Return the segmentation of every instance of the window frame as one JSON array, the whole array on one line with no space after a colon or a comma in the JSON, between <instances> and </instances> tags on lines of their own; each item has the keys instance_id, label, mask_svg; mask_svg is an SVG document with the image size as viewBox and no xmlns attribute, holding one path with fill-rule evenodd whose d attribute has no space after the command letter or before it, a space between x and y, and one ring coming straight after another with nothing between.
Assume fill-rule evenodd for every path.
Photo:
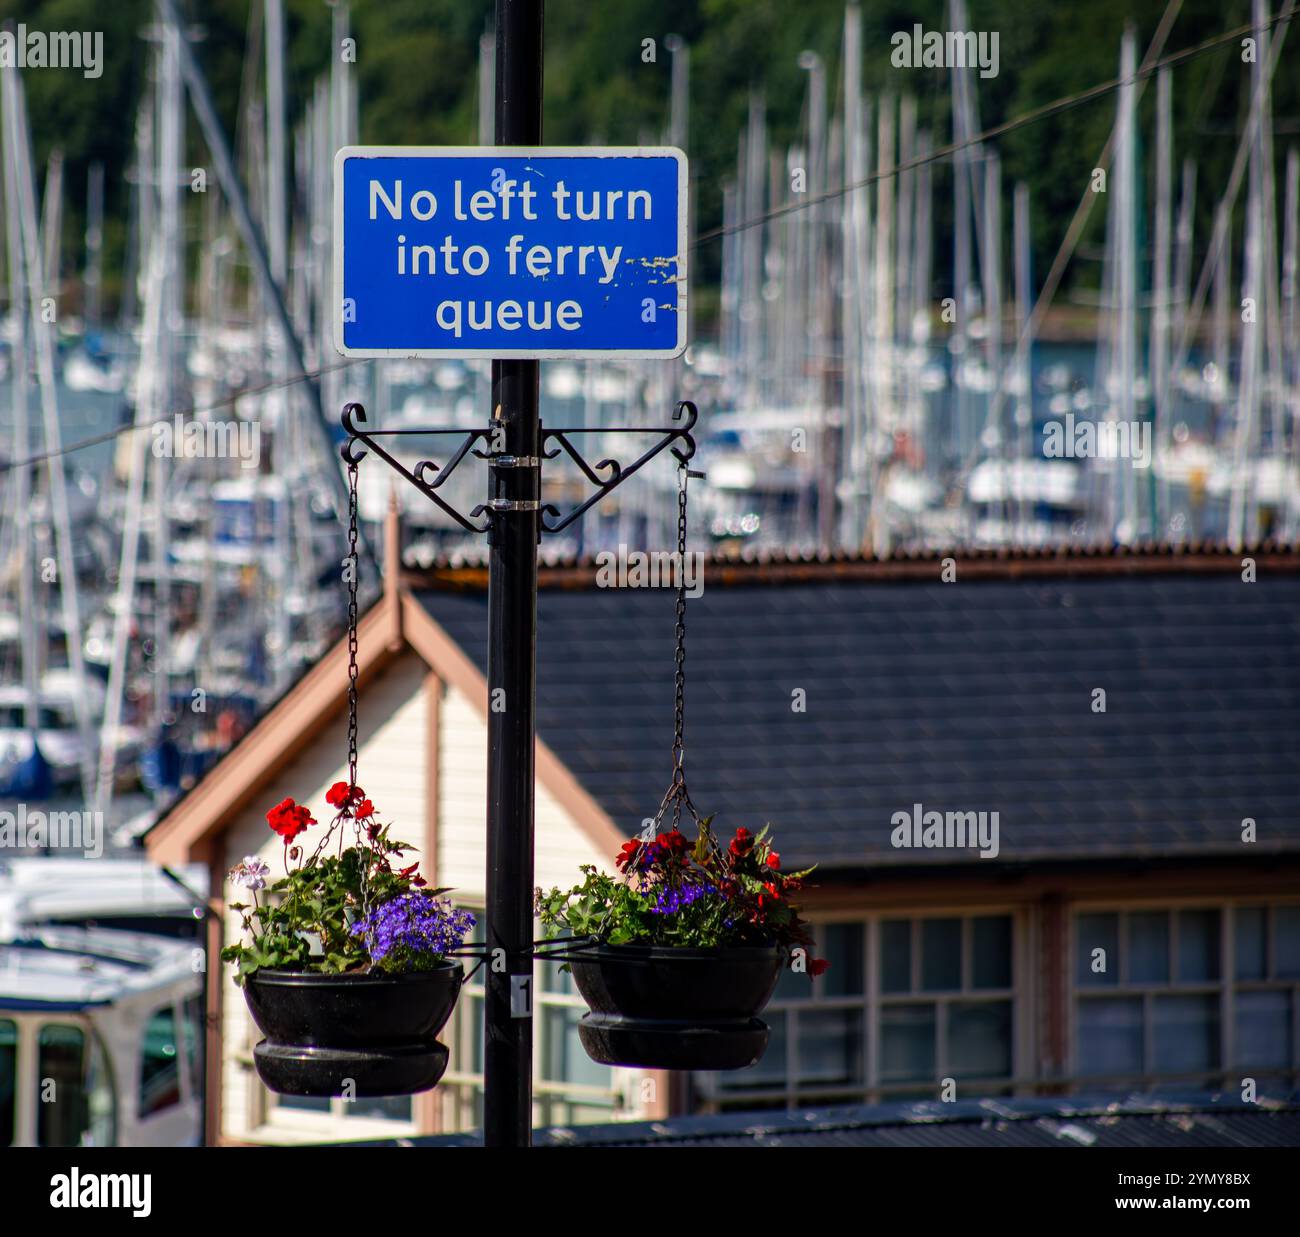
<instances>
[{"instance_id":1,"label":"window frame","mask_svg":"<svg viewBox=\"0 0 1300 1237\"><path fill-rule=\"evenodd\" d=\"M173 996L151 1008L140 1026L140 1041L136 1053L136 1070L134 1106L136 1122L143 1123L170 1114L193 1100L186 1054L183 1004ZM143 1102L145 1047L149 1023L165 1011L169 1012L172 1020L174 1046L175 1090L175 1099L162 1106L145 1111Z\"/></svg>"},{"instance_id":2,"label":"window frame","mask_svg":"<svg viewBox=\"0 0 1300 1237\"><path fill-rule=\"evenodd\" d=\"M1300 977L1275 977L1274 911L1279 907L1300 908L1300 898L1281 895L1257 895L1123 899L1080 899L1067 906L1067 953L1065 964L1067 1067L1062 1083L1078 1091L1140 1088L1144 1090L1192 1084L1238 1088L1244 1076L1285 1077L1292 1089L1300 1084ZM1154 1068L1154 998L1165 995L1178 996L1210 995L1218 998L1218 1065L1211 1070L1191 1072L1160 1072ZM1142 998L1143 1070L1136 1074L1081 1075L1080 1068L1078 1008L1088 998ZM1237 1064L1236 997L1243 991L1287 992L1290 996L1290 1067L1255 1067ZM1170 917L1169 980L1129 982L1126 919L1131 915L1161 911ZM1210 909L1219 913L1218 978L1211 980L1179 980L1177 912ZM1118 914L1119 972L1117 984L1081 985L1077 979L1080 954L1078 919L1082 914ZM1236 973L1236 916L1239 909L1264 909L1266 978L1238 979Z\"/></svg>"},{"instance_id":3,"label":"window frame","mask_svg":"<svg viewBox=\"0 0 1300 1237\"><path fill-rule=\"evenodd\" d=\"M9 1140L0 1142L0 1149L21 1145L21 1137L23 1089L21 1083L24 1033L22 1020L8 1011L0 1014L0 1022L11 1026L13 1030L11 1091L11 1126L7 1132ZM0 1131L0 1139L3 1139L4 1131Z\"/></svg>"},{"instance_id":4,"label":"window frame","mask_svg":"<svg viewBox=\"0 0 1300 1237\"><path fill-rule=\"evenodd\" d=\"M964 1088L1007 1090L1013 1094L1028 1094L1039 1081L1034 1075L1037 1050L1032 1021L1038 983L1030 962L1038 934L1031 905L1013 902L905 905L861 911L811 912L808 917L815 939L819 928L844 922L863 926L861 993L845 996L822 996L815 987L809 997L772 999L765 1011L786 1016L784 1079L781 1083L748 1091L726 1089L705 1073L692 1073L696 1112L736 1111L741 1105L794 1109L825 1103L881 1103L928 1088L931 1083L880 1081L881 1014L888 1005L935 1005L935 1099L943 1078L951 1077L948 1044L948 1007L953 1004L1009 1002L1010 1006L1011 1072L1005 1078L970 1077L956 1080L958 1099ZM861 1010L860 1082L845 1084L800 1083L797 1075L800 1011L838 1009ZM961 921L961 988L927 992L920 989L920 937L922 920L955 918ZM1010 919L1010 984L1008 988L978 989L969 984L973 976L973 929L967 926L971 919L1005 917ZM911 989L907 992L882 992L883 922L902 919L911 923Z\"/></svg>"},{"instance_id":5,"label":"window frame","mask_svg":"<svg viewBox=\"0 0 1300 1237\"><path fill-rule=\"evenodd\" d=\"M588 1011L587 1003L577 991L559 992L547 990L540 967L560 965L535 959L533 969L533 1020L532 1091L534 1127L575 1124L573 1109L607 1109L609 1122L642 1116L639 1095L634 1094L643 1070L610 1067L610 1086L544 1078L547 1040L545 1009L570 1009L580 1016ZM443 1035L452 1055L449 1066L437 1090L443 1132L460 1132L482 1126L476 1112L485 1085L482 1071L466 1067L476 1053L476 1029L482 1022L469 1014L471 1008L485 1000L481 969L462 986L461 996ZM457 905L473 911L481 925L486 919L482 904L457 901ZM534 924L535 934L541 934L541 924Z\"/></svg>"}]
</instances>

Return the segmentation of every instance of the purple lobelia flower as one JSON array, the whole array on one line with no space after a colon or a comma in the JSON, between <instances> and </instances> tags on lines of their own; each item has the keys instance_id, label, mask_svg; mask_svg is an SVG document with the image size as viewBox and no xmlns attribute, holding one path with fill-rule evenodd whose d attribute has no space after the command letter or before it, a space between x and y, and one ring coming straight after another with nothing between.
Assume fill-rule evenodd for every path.
<instances>
[{"instance_id":1,"label":"purple lobelia flower","mask_svg":"<svg viewBox=\"0 0 1300 1237\"><path fill-rule=\"evenodd\" d=\"M651 908L651 913L664 914L671 914L691 905L706 895L717 891L711 886L690 884L676 888L664 888Z\"/></svg>"},{"instance_id":2,"label":"purple lobelia flower","mask_svg":"<svg viewBox=\"0 0 1300 1237\"><path fill-rule=\"evenodd\" d=\"M385 969L418 969L420 963L440 958L459 945L475 925L475 917L469 911L455 909L450 901L417 891L411 891L382 904L351 926L352 935L364 935L367 950L375 963L385 963Z\"/></svg>"}]
</instances>

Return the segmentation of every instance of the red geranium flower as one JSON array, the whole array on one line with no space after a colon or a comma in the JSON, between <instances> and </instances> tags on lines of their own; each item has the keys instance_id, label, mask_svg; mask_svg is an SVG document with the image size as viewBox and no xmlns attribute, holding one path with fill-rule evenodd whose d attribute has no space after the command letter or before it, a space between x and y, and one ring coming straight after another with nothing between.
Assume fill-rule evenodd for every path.
<instances>
[{"instance_id":1,"label":"red geranium flower","mask_svg":"<svg viewBox=\"0 0 1300 1237\"><path fill-rule=\"evenodd\" d=\"M757 906L760 910L768 903L776 903L780 901L781 893L777 886L771 882L765 882L762 887L757 896Z\"/></svg>"},{"instance_id":2,"label":"red geranium flower","mask_svg":"<svg viewBox=\"0 0 1300 1237\"><path fill-rule=\"evenodd\" d=\"M364 799L356 806L354 814L357 819L364 819L374 815L374 806L371 800L367 798Z\"/></svg>"},{"instance_id":3,"label":"red geranium flower","mask_svg":"<svg viewBox=\"0 0 1300 1237\"><path fill-rule=\"evenodd\" d=\"M755 839L747 828L739 827L729 847L730 854L736 859L740 859L752 850Z\"/></svg>"},{"instance_id":4,"label":"red geranium flower","mask_svg":"<svg viewBox=\"0 0 1300 1237\"><path fill-rule=\"evenodd\" d=\"M364 798L364 793L359 787L340 781L332 785L326 795L327 803L341 811Z\"/></svg>"},{"instance_id":5,"label":"red geranium flower","mask_svg":"<svg viewBox=\"0 0 1300 1237\"><path fill-rule=\"evenodd\" d=\"M311 816L307 808L298 804L291 798L287 798L266 813L266 818L270 827L288 843L309 826L317 823Z\"/></svg>"},{"instance_id":6,"label":"red geranium flower","mask_svg":"<svg viewBox=\"0 0 1300 1237\"><path fill-rule=\"evenodd\" d=\"M769 855L766 862L768 867L772 869L779 869L780 865L780 855L773 850Z\"/></svg>"},{"instance_id":7,"label":"red geranium flower","mask_svg":"<svg viewBox=\"0 0 1300 1237\"><path fill-rule=\"evenodd\" d=\"M826 972L829 968L830 964L828 960L814 958L809 960L809 966L810 974L815 977L819 976Z\"/></svg>"},{"instance_id":8,"label":"red geranium flower","mask_svg":"<svg viewBox=\"0 0 1300 1237\"><path fill-rule=\"evenodd\" d=\"M615 859L616 867L626 870L636 857L638 851L642 844L639 839L632 839L624 844L620 853Z\"/></svg>"}]
</instances>

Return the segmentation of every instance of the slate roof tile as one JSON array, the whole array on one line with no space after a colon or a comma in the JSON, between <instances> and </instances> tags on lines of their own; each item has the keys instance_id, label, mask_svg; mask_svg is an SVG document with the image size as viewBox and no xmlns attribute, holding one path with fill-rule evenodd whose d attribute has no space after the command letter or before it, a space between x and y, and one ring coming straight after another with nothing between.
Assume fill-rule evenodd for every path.
<instances>
[{"instance_id":1,"label":"slate roof tile","mask_svg":"<svg viewBox=\"0 0 1300 1237\"><path fill-rule=\"evenodd\" d=\"M1245 586L1236 575L1168 574L977 580L954 585L901 581L710 585L707 570L704 592L687 602L687 769L694 802L726 828L770 820L779 830L782 853L795 863L816 859L823 868L954 862L952 853L892 849L890 816L919 802L927 809L999 811L1002 860L1165 854L1241 854L1240 821L1249 816L1261 822L1261 844L1300 852L1300 576L1282 573ZM538 607L538 731L608 813L629 833L654 811L669 780L672 724L673 596L665 590L542 590ZM486 669L486 597L480 593L424 590L420 601L481 668ZM1092 692L1106 689L1106 712L1092 712ZM806 712L791 709L794 688L806 691Z\"/></svg>"}]
</instances>

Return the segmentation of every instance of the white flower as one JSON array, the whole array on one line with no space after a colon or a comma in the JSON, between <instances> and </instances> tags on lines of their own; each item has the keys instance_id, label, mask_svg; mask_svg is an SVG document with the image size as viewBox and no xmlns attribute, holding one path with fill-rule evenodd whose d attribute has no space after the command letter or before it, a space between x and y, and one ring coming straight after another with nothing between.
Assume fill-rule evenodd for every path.
<instances>
[{"instance_id":1,"label":"white flower","mask_svg":"<svg viewBox=\"0 0 1300 1237\"><path fill-rule=\"evenodd\" d=\"M267 864L255 856L245 856L241 862L232 870L231 875L235 883L251 890L256 890L264 888L266 883L266 878L270 870Z\"/></svg>"}]
</instances>

